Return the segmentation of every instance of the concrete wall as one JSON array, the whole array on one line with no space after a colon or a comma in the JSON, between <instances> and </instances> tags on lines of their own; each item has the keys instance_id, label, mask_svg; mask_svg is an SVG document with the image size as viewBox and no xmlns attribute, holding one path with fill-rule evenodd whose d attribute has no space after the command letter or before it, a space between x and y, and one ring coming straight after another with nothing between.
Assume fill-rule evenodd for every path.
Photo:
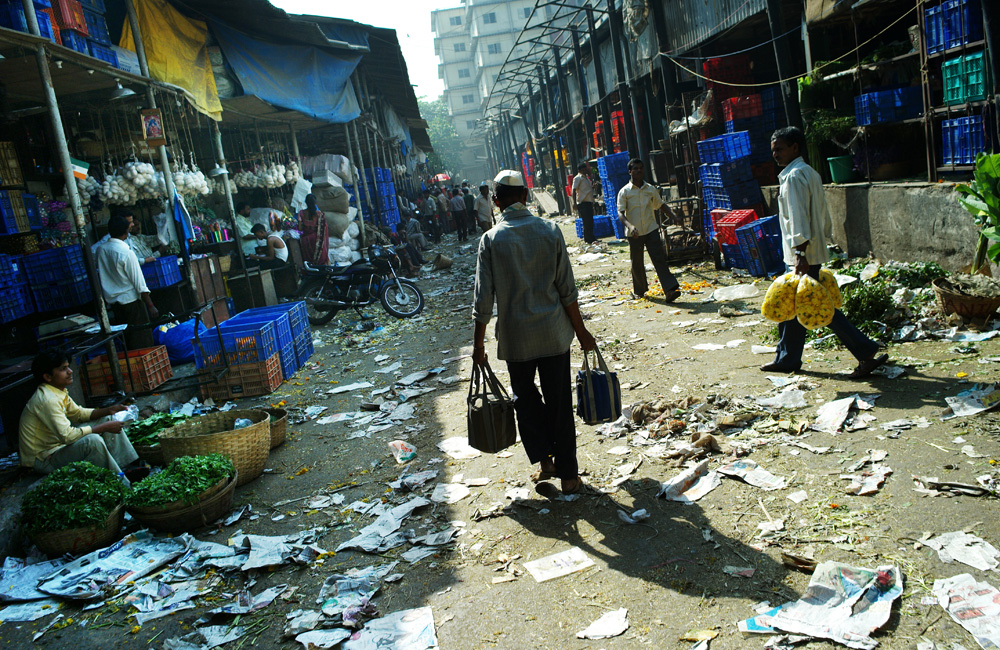
<instances>
[{"instance_id":1,"label":"concrete wall","mask_svg":"<svg viewBox=\"0 0 1000 650\"><path fill-rule=\"evenodd\" d=\"M971 215L957 203L952 184L908 184L854 184L826 186L826 196L833 223L834 241L852 257L872 255L880 260L917 261L935 261L947 270L955 271L972 263L977 239L977 229ZM770 205L776 209L777 187L768 187L763 189Z\"/></svg>"}]
</instances>

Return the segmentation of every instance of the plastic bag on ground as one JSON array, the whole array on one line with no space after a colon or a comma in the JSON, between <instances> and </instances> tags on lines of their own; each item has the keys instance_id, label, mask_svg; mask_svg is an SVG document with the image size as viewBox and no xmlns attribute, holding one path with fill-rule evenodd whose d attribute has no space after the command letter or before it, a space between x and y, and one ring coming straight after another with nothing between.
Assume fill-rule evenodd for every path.
<instances>
[{"instance_id":1,"label":"plastic bag on ground","mask_svg":"<svg viewBox=\"0 0 1000 650\"><path fill-rule=\"evenodd\" d=\"M795 295L799 277L792 273L788 273L777 278L773 281L766 294L762 307L762 314L769 320L775 322L783 322L795 318Z\"/></svg>"},{"instance_id":2,"label":"plastic bag on ground","mask_svg":"<svg viewBox=\"0 0 1000 650\"><path fill-rule=\"evenodd\" d=\"M713 292L712 299L719 301L735 300L752 298L760 295L760 290L755 286L751 284L741 284L725 287L721 287Z\"/></svg>"},{"instance_id":3,"label":"plastic bag on ground","mask_svg":"<svg viewBox=\"0 0 1000 650\"><path fill-rule=\"evenodd\" d=\"M417 454L417 450L416 446L401 440L394 440L388 443L389 448L393 454L397 463L405 463L415 458Z\"/></svg>"}]
</instances>

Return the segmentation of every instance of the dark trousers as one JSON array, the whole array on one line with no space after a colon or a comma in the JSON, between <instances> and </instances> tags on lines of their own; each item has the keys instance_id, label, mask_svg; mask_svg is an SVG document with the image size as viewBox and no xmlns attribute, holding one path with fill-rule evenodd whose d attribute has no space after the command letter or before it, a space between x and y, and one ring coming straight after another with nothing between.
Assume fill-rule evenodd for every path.
<instances>
[{"instance_id":1,"label":"dark trousers","mask_svg":"<svg viewBox=\"0 0 1000 650\"><path fill-rule=\"evenodd\" d=\"M534 464L551 458L555 464L557 477L564 479L576 478L579 470L576 454L575 427L572 404L572 394L570 378L570 351L563 354L520 362L507 362L520 436L530 462ZM536 371L540 379L541 395L535 385Z\"/></svg>"},{"instance_id":2,"label":"dark trousers","mask_svg":"<svg viewBox=\"0 0 1000 650\"><path fill-rule=\"evenodd\" d=\"M795 319L779 323L779 338L775 363L785 369L796 370L801 367L801 359L804 348L807 330ZM836 310L832 321L828 326L849 351L860 361L871 358L878 350L879 344L868 337L846 318L840 310ZM811 265L808 274L818 280L820 265Z\"/></svg>"},{"instance_id":3,"label":"dark trousers","mask_svg":"<svg viewBox=\"0 0 1000 650\"><path fill-rule=\"evenodd\" d=\"M441 228L436 217L430 217L425 219L424 223L431 238L434 243L440 243L442 234Z\"/></svg>"},{"instance_id":4,"label":"dark trousers","mask_svg":"<svg viewBox=\"0 0 1000 650\"><path fill-rule=\"evenodd\" d=\"M126 304L114 304L112 324L119 325L125 324L129 326L125 331L124 340L129 350L153 347L153 335L152 330L148 325L150 320L146 305L140 300ZM138 328L139 325L146 325L146 328Z\"/></svg>"},{"instance_id":5,"label":"dark trousers","mask_svg":"<svg viewBox=\"0 0 1000 650\"><path fill-rule=\"evenodd\" d=\"M577 205L579 215L581 219L583 228L583 236L585 243L591 243L597 240L594 234L594 206L593 202L579 202Z\"/></svg>"},{"instance_id":6,"label":"dark trousers","mask_svg":"<svg viewBox=\"0 0 1000 650\"><path fill-rule=\"evenodd\" d=\"M670 271L667 261L667 255L659 231L655 230L645 235L628 238L631 262L631 269L634 293L640 297L648 291L649 287L646 275L644 255L644 251L648 251L650 259L654 267L661 286L665 294L680 287L679 283Z\"/></svg>"},{"instance_id":7,"label":"dark trousers","mask_svg":"<svg viewBox=\"0 0 1000 650\"><path fill-rule=\"evenodd\" d=\"M452 215L456 225L458 240L461 241L465 241L468 239L469 227L467 216L465 212L452 211Z\"/></svg>"}]
</instances>

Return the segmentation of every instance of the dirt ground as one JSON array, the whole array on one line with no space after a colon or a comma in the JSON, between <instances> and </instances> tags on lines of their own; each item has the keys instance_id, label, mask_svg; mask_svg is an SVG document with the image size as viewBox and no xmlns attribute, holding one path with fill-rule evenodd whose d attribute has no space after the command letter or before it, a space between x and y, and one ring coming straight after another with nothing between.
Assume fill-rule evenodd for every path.
<instances>
[{"instance_id":1,"label":"dirt ground","mask_svg":"<svg viewBox=\"0 0 1000 650\"><path fill-rule=\"evenodd\" d=\"M842 374L855 366L846 350L807 351L801 377L808 384L806 408L775 412L771 425L746 428L769 420L762 408L760 419L719 432L724 450L751 448L749 458L788 482L785 488L770 492L730 478L692 506L656 498L660 483L681 472L672 460L653 457L633 433L614 439L577 420L579 458L590 488L575 501L550 500L534 492L524 451L454 461L435 448L444 438L464 437L470 358L444 361L471 352L474 249L448 238L437 249L454 257L454 267L419 279L428 301L421 318L398 322L373 306L365 323L349 312L313 332L318 346L310 364L266 400L246 400L246 406L285 401L290 407L327 406L326 414L357 411L372 391L392 385L395 376L374 371L400 360L395 377L444 366L443 372L421 383L436 390L413 399L417 417L386 430L348 441L350 422L321 425L313 420L290 426L289 440L270 455L267 474L237 491L235 506L250 503L260 518L197 533L198 538L222 543L235 532L275 535L321 526L329 528L317 544L331 551L372 519L333 507L309 511L301 500L275 508L273 504L341 487L346 501L404 498L386 484L405 473L437 469L440 475L417 492L429 497L436 483L488 478L460 502L421 509L403 525L421 535L457 522L461 532L452 545L414 564L400 562L401 581L385 585L374 601L382 614L420 606L432 607L441 649L691 648L686 632L715 629L712 650L762 648L767 636L741 634L735 622L754 616L757 603L783 604L803 594L810 576L782 564L781 551L865 567L899 565L906 588L876 639L883 648L914 648L921 639L975 647L975 641L929 598L934 580L967 573L998 586L997 574L939 561L936 551L917 543L928 534L965 530L1000 545L998 500L984 497L929 497L914 491L913 474L972 484L1000 459L998 415L991 413L941 422L945 399L974 383L998 381L998 365L979 361L1000 354L997 341L978 343L974 355L956 351L960 344L936 341L894 345L888 350L905 375L852 381ZM706 263L676 268L689 290L675 303L629 299L628 247L611 241L603 258L574 266L587 323L622 382L624 403L712 396L716 415L777 391L758 366L771 356L751 354L751 345L773 345L772 326L759 315L760 297L746 301L755 314L721 319L718 302L705 302L715 287L745 282ZM287 611L312 608L327 575L394 560L408 545L377 556L351 550L333 554L308 567L285 566L257 574L253 592L287 582L296 591L239 622L259 624L254 634L224 647L299 648L281 635ZM111 605L92 613L65 607L71 625L49 631L35 644L41 647L162 647L166 639L189 633L200 614L225 599L221 592L198 607L134 628L125 610ZM820 404L856 393L878 394L869 428L846 433L797 432L797 424L811 422ZM885 450L892 473L878 493L864 497L845 494L847 467L874 449ZM595 564L585 570L539 584L522 564L573 547L581 549ZM628 608L629 629L619 637L595 641L575 636L607 611ZM27 647L48 618L35 623L2 625L0 641L4 647ZM418 446L415 460L397 465L386 443L402 438ZM929 426L890 432L879 426L901 418L925 417ZM329 396L328 389L369 380L375 388ZM758 524L782 520L785 528L766 540L759 536ZM631 526L618 515L646 508L650 518ZM609 487L624 465L638 466L616 490ZM699 343L724 343L745 341L720 350L693 350ZM508 381L491 339L487 344L501 380ZM751 577L728 576L726 566L755 569ZM570 246L578 244L569 219L560 220ZM527 498L513 502L505 496L513 488L527 488ZM231 595L245 576L227 577L225 592ZM713 470L732 459L724 453L710 456ZM808 496L798 504L787 496L802 489ZM816 454L792 442L830 450ZM578 367L583 355L575 346L572 361ZM835 647L816 640L800 647ZM970 444L976 456L961 453Z\"/></svg>"}]
</instances>

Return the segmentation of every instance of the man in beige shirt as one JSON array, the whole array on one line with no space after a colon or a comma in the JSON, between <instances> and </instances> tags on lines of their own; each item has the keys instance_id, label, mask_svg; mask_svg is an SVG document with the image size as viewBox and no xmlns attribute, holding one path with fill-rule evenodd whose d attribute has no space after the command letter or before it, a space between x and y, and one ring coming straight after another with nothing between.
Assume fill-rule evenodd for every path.
<instances>
[{"instance_id":1,"label":"man in beige shirt","mask_svg":"<svg viewBox=\"0 0 1000 650\"><path fill-rule=\"evenodd\" d=\"M630 250L633 291L636 298L641 298L648 290L643 250L648 251L650 259L656 271L667 302L674 302L681 294L678 282L669 269L666 252L660 234L655 212L662 208L668 210L655 187L644 182L644 166L641 160L633 158L627 165L632 180L620 190L617 197L617 206L620 219L625 228Z\"/></svg>"},{"instance_id":2,"label":"man in beige shirt","mask_svg":"<svg viewBox=\"0 0 1000 650\"><path fill-rule=\"evenodd\" d=\"M576 175L572 181L571 192L572 206L582 221L584 239L585 243L592 243L597 240L594 233L594 203L593 184L590 178L590 168L588 163L584 162L578 166Z\"/></svg>"},{"instance_id":3,"label":"man in beige shirt","mask_svg":"<svg viewBox=\"0 0 1000 650\"><path fill-rule=\"evenodd\" d=\"M81 407L65 391L74 379L67 354L57 351L41 352L33 361L31 370L40 384L22 411L19 429L21 465L45 474L76 461L87 461L118 474L126 467L137 461L138 457L126 434L122 433L123 423L113 420L84 424L107 417L126 409L123 405L117 404L101 409L89 409Z\"/></svg>"}]
</instances>

